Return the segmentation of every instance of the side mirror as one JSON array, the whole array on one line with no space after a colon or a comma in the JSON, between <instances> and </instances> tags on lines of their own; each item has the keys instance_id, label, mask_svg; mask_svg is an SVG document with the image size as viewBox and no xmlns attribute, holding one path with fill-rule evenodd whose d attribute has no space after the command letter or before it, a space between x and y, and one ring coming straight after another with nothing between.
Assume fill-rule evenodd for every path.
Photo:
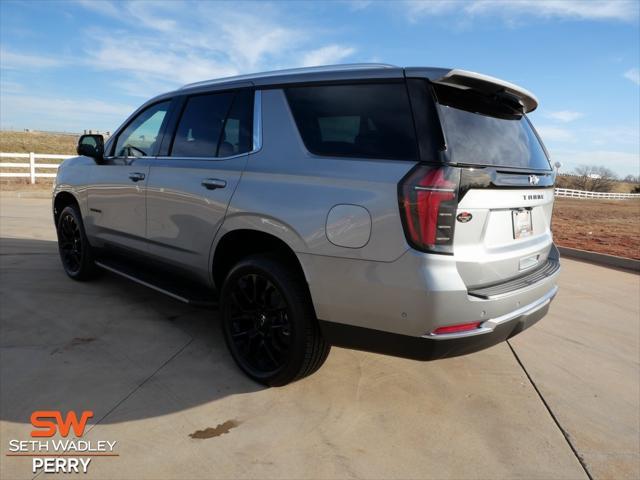
<instances>
[{"instance_id":1,"label":"side mirror","mask_svg":"<svg viewBox=\"0 0 640 480\"><path fill-rule=\"evenodd\" d=\"M557 172L562 166L562 163L560 161L556 161L554 165L554 166Z\"/></svg>"},{"instance_id":2,"label":"side mirror","mask_svg":"<svg viewBox=\"0 0 640 480\"><path fill-rule=\"evenodd\" d=\"M77 147L77 151L78 155L86 156L94 158L98 163L102 160L104 153L104 139L102 135L96 134L86 134L81 136L80 136Z\"/></svg>"}]
</instances>

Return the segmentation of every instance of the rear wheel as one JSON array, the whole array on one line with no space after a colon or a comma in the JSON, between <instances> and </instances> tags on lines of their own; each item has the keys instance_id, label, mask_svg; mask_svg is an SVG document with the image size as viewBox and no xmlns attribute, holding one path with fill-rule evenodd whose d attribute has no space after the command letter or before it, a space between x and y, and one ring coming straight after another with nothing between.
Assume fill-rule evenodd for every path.
<instances>
[{"instance_id":1,"label":"rear wheel","mask_svg":"<svg viewBox=\"0 0 640 480\"><path fill-rule=\"evenodd\" d=\"M295 270L276 258L264 255L255 255L242 260L231 269L224 283L221 296L222 302L222 324L226 342L235 361L248 376L261 383L272 386L281 386L309 375L316 371L325 362L331 347L322 337L304 279Z\"/></svg>"},{"instance_id":2,"label":"rear wheel","mask_svg":"<svg viewBox=\"0 0 640 480\"><path fill-rule=\"evenodd\" d=\"M92 251L85 234L80 212L76 206L71 205L64 208L58 219L57 230L59 252L63 267L68 276L75 280L86 280L92 278L96 272L96 267L94 263Z\"/></svg>"}]
</instances>

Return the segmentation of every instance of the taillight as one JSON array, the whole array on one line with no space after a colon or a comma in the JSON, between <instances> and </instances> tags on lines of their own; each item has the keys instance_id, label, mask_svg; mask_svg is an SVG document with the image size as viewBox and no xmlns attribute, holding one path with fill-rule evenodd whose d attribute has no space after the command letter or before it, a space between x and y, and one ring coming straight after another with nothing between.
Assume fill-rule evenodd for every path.
<instances>
[{"instance_id":1,"label":"taillight","mask_svg":"<svg viewBox=\"0 0 640 480\"><path fill-rule=\"evenodd\" d=\"M399 185L399 199L400 209L405 235L409 244L420 251L453 254L453 241L460 175L460 169L453 167L437 167L418 164L402 180Z\"/></svg>"},{"instance_id":2,"label":"taillight","mask_svg":"<svg viewBox=\"0 0 640 480\"><path fill-rule=\"evenodd\" d=\"M475 329L479 328L482 322L478 321L474 322L467 323L440 327L435 330L431 333L435 335L446 334L457 333L475 330Z\"/></svg>"}]
</instances>

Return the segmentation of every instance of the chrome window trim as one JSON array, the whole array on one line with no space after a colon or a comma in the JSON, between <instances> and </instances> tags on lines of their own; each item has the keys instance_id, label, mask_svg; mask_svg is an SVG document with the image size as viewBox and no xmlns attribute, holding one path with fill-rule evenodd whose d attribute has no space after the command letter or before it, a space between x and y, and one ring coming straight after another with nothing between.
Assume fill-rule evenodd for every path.
<instances>
[{"instance_id":1,"label":"chrome window trim","mask_svg":"<svg viewBox=\"0 0 640 480\"><path fill-rule=\"evenodd\" d=\"M262 90L255 90L254 93L253 125L253 130L252 149L250 153L254 153L260 150L262 146Z\"/></svg>"},{"instance_id":2,"label":"chrome window trim","mask_svg":"<svg viewBox=\"0 0 640 480\"><path fill-rule=\"evenodd\" d=\"M245 156L253 153L253 149L252 151L248 152L241 153L229 156L223 157L196 157L174 156L166 156L144 157L135 157L138 158L145 158L163 160L186 161L216 161L227 160Z\"/></svg>"}]
</instances>

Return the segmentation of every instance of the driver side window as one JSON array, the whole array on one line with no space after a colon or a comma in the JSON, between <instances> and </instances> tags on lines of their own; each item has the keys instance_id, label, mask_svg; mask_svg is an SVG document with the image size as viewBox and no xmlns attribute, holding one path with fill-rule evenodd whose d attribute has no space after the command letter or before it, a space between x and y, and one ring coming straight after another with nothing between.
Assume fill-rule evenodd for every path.
<instances>
[{"instance_id":1,"label":"driver side window","mask_svg":"<svg viewBox=\"0 0 640 480\"><path fill-rule=\"evenodd\" d=\"M142 112L119 134L115 148L114 155L118 157L132 157L149 156L153 154L156 149L156 142L170 105L170 101L165 101L151 106Z\"/></svg>"}]
</instances>

